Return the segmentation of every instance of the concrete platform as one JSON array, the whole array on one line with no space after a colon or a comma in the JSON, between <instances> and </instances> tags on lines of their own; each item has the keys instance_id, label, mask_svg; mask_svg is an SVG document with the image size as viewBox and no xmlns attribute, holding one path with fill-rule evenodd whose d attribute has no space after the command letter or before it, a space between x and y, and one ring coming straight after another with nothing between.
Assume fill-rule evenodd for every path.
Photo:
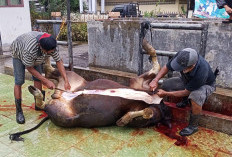
<instances>
[{"instance_id":1,"label":"concrete platform","mask_svg":"<svg viewBox=\"0 0 232 157\"><path fill-rule=\"evenodd\" d=\"M204 109L203 114L200 121L200 126L208 128L225 133L230 134L232 135L232 91L227 89L217 88L215 92L211 95L209 99L206 103L203 108ZM107 79L115 81L124 85L129 85L129 81L131 77L132 78L136 76L136 74L117 71L113 70L109 70L98 68L90 67L86 68L74 66L74 71L87 80L90 81L101 78L102 79ZM173 116L173 119L180 122L187 122L189 118L190 114L190 108L183 108L185 109L176 108L175 105L176 102L180 101L180 99L173 98L169 98L167 103L166 104L171 107L172 112ZM5 66L5 73L9 75L13 75L12 66ZM31 75L27 72L26 74L26 78L31 79Z\"/></svg>"},{"instance_id":2,"label":"concrete platform","mask_svg":"<svg viewBox=\"0 0 232 157\"><path fill-rule=\"evenodd\" d=\"M211 156L220 157L228 157L232 156L232 136L227 134L200 127L197 133L189 137L181 137L177 134L182 128L186 126L186 123L181 123L173 122L173 129L169 130L164 126L160 125L152 127L136 129L135 128L119 127L114 126L88 129L82 128L61 128L56 126L49 120L36 130L26 135L22 136L25 140L24 142L11 142L9 139L9 134L24 130L32 127L39 123L44 116L47 116L41 111L35 111L33 96L32 97L26 88L34 83L27 80L23 86L23 109L26 120L26 123L22 125L17 124L15 120L15 108L13 96L14 77L0 73L0 155L2 157L69 157L79 156L82 157L161 157L207 157ZM52 91L45 88L46 92L46 101L50 98Z\"/></svg>"}]
</instances>

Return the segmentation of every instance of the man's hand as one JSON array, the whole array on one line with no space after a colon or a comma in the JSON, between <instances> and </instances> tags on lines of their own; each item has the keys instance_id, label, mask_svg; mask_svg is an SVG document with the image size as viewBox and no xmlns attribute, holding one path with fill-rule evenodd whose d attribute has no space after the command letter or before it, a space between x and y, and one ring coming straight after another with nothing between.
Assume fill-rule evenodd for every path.
<instances>
[{"instance_id":1,"label":"man's hand","mask_svg":"<svg viewBox=\"0 0 232 157\"><path fill-rule=\"evenodd\" d=\"M159 89L157 93L158 96L162 98L163 97L167 95L167 92L161 89Z\"/></svg>"},{"instance_id":2,"label":"man's hand","mask_svg":"<svg viewBox=\"0 0 232 157\"><path fill-rule=\"evenodd\" d=\"M64 88L66 90L70 90L71 88L71 87L68 81L65 81Z\"/></svg>"},{"instance_id":3,"label":"man's hand","mask_svg":"<svg viewBox=\"0 0 232 157\"><path fill-rule=\"evenodd\" d=\"M47 79L42 83L48 88L51 89L55 89L55 84L51 81Z\"/></svg>"},{"instance_id":4,"label":"man's hand","mask_svg":"<svg viewBox=\"0 0 232 157\"><path fill-rule=\"evenodd\" d=\"M155 91L155 90L158 86L158 82L154 80L153 80L149 83L150 89L151 91Z\"/></svg>"},{"instance_id":5,"label":"man's hand","mask_svg":"<svg viewBox=\"0 0 232 157\"><path fill-rule=\"evenodd\" d=\"M227 5L224 6L225 9L228 14L232 14L232 8L231 8Z\"/></svg>"}]
</instances>

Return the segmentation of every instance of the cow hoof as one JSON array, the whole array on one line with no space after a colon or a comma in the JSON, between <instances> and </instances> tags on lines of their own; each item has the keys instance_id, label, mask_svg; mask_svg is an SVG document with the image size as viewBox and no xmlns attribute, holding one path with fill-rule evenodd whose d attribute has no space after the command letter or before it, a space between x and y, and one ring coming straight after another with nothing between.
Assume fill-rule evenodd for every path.
<instances>
[{"instance_id":1,"label":"cow hoof","mask_svg":"<svg viewBox=\"0 0 232 157\"><path fill-rule=\"evenodd\" d=\"M153 110L149 108L145 108L144 111L143 117L144 119L148 119L152 118L154 114Z\"/></svg>"},{"instance_id":2,"label":"cow hoof","mask_svg":"<svg viewBox=\"0 0 232 157\"><path fill-rule=\"evenodd\" d=\"M128 115L126 115L121 118L116 122L117 126L124 126L128 124L131 120L131 117Z\"/></svg>"},{"instance_id":3,"label":"cow hoof","mask_svg":"<svg viewBox=\"0 0 232 157\"><path fill-rule=\"evenodd\" d=\"M61 97L60 94L55 93L51 95L52 99L59 99Z\"/></svg>"}]
</instances>

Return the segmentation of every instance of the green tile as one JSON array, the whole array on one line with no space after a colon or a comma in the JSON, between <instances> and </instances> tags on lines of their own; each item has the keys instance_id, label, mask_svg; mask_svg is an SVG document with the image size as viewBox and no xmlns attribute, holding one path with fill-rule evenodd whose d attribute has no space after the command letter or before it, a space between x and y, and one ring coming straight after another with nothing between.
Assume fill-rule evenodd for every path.
<instances>
[{"instance_id":1,"label":"green tile","mask_svg":"<svg viewBox=\"0 0 232 157\"><path fill-rule=\"evenodd\" d=\"M33 141L31 141L31 144L26 145L22 147L19 151L20 152L24 154L28 157L51 157L56 156L60 154L72 146L66 143L61 142L63 141L56 140L55 138L51 138L50 136L48 137L40 138L40 139Z\"/></svg>"},{"instance_id":2,"label":"green tile","mask_svg":"<svg viewBox=\"0 0 232 157\"><path fill-rule=\"evenodd\" d=\"M175 145L169 149L165 154L163 157L180 157L178 156L183 157L181 156L186 157L206 157L215 156L216 154L216 152L211 150L203 150L200 148L193 145L187 146L175 146Z\"/></svg>"},{"instance_id":3,"label":"green tile","mask_svg":"<svg viewBox=\"0 0 232 157\"><path fill-rule=\"evenodd\" d=\"M133 134L132 136L133 132L137 129L125 127L112 126L110 127L105 127L97 128L101 134L102 133L107 134L113 137L124 141L124 140L127 141L131 139L132 137L133 139Z\"/></svg>"},{"instance_id":4,"label":"green tile","mask_svg":"<svg viewBox=\"0 0 232 157\"><path fill-rule=\"evenodd\" d=\"M26 124L31 123L37 120L39 120L40 115L44 114L40 111L36 111L31 109L25 108L27 109L23 108L23 113L25 118L25 122ZM13 114L7 117L9 118L16 122L16 113Z\"/></svg>"},{"instance_id":5,"label":"green tile","mask_svg":"<svg viewBox=\"0 0 232 157\"><path fill-rule=\"evenodd\" d=\"M6 135L0 138L1 143L2 142L9 147L15 150L18 150L28 145L30 145L35 141L33 138L33 140L29 138L25 138L25 136L21 136L23 137L25 141L24 142L22 141L12 141L9 139L9 135Z\"/></svg>"},{"instance_id":6,"label":"green tile","mask_svg":"<svg viewBox=\"0 0 232 157\"><path fill-rule=\"evenodd\" d=\"M0 111L0 115L4 116L11 119L12 120L13 120L12 117L12 115L15 115L15 111L16 113L15 109L11 109L13 110L4 111L6 110ZM15 118L14 117L14 119L15 119Z\"/></svg>"},{"instance_id":7,"label":"green tile","mask_svg":"<svg viewBox=\"0 0 232 157\"><path fill-rule=\"evenodd\" d=\"M0 156L2 157L7 155L11 153L12 151L13 153L13 150L7 146L0 142Z\"/></svg>"},{"instance_id":8,"label":"green tile","mask_svg":"<svg viewBox=\"0 0 232 157\"><path fill-rule=\"evenodd\" d=\"M46 131L48 130L38 128L38 129L35 130L27 134L21 136L23 139L24 137L24 142L20 141L19 142L15 141L12 141L12 143L9 139L9 135L8 134L0 138L0 141L4 142L7 145L12 148L16 150L20 149L20 148L32 143L34 141L35 141L40 138L49 138L50 136L50 134ZM22 131L24 131L31 128L35 126L35 124L28 124L26 125L19 125L21 126L16 129L9 132L12 133L14 133Z\"/></svg>"},{"instance_id":9,"label":"green tile","mask_svg":"<svg viewBox=\"0 0 232 157\"><path fill-rule=\"evenodd\" d=\"M25 155L23 154L18 153L20 152L14 151L12 152L8 155L4 157L25 157Z\"/></svg>"},{"instance_id":10,"label":"green tile","mask_svg":"<svg viewBox=\"0 0 232 157\"><path fill-rule=\"evenodd\" d=\"M130 156L139 157L144 156L142 157L151 156L158 157L164 155L170 147L172 147L175 141L176 140L171 140L167 137L164 135L154 132L154 134L153 136L149 129L148 133L146 133L146 131L147 130L139 130L138 133L133 133L135 134L135 138L133 140L129 141L119 149L114 154L110 155L114 157L121 156Z\"/></svg>"},{"instance_id":11,"label":"green tile","mask_svg":"<svg viewBox=\"0 0 232 157\"><path fill-rule=\"evenodd\" d=\"M0 115L0 127L4 124L8 123L12 121L12 119L6 116Z\"/></svg>"},{"instance_id":12,"label":"green tile","mask_svg":"<svg viewBox=\"0 0 232 157\"><path fill-rule=\"evenodd\" d=\"M216 150L220 150L224 152L232 152L232 136L230 136L226 134L211 130L212 129L208 129L200 127L199 126L199 131L193 135L189 137L188 137L191 142L190 144L193 145L198 146L201 150L205 151L206 150L210 151L210 150L214 151Z\"/></svg>"},{"instance_id":13,"label":"green tile","mask_svg":"<svg viewBox=\"0 0 232 157\"><path fill-rule=\"evenodd\" d=\"M93 134L94 133L90 130L92 129L78 128L58 128L57 130L56 128L54 135L53 133L53 137L63 141L64 142L76 144L87 137Z\"/></svg>"},{"instance_id":14,"label":"green tile","mask_svg":"<svg viewBox=\"0 0 232 157\"><path fill-rule=\"evenodd\" d=\"M106 134L101 133L97 132L99 133L95 133L78 143L75 147L76 147L81 150L90 154L98 157L99 156L104 157L102 156L107 156L111 154L119 148L124 142L120 140L110 136Z\"/></svg>"},{"instance_id":15,"label":"green tile","mask_svg":"<svg viewBox=\"0 0 232 157\"><path fill-rule=\"evenodd\" d=\"M73 147L70 148L64 152L58 155L57 157L93 157L93 156L84 152Z\"/></svg>"},{"instance_id":16,"label":"green tile","mask_svg":"<svg viewBox=\"0 0 232 157\"><path fill-rule=\"evenodd\" d=\"M113 157L133 157L141 157L152 156L157 157L162 156L167 157L171 156L175 157L184 156L211 156L224 157L231 156L232 148L232 136L207 129L199 127L199 132L193 135L188 137L188 146L177 146L173 144L177 141L172 139L154 130L154 127L148 128L138 129L123 127L119 127L115 126L90 129L76 128L69 129L56 126L49 120L37 129L30 133L22 136L26 140L22 142L9 141L9 133L13 133L31 128L37 124L43 119L39 119L41 112L33 110L31 106L34 102L34 98L29 92L27 87L34 84L30 81L26 81L22 87L23 95L23 109L26 119L26 124L22 125L17 124L15 120L15 108L13 92L14 84L14 78L11 76L0 74L0 152L0 156L8 156L6 157L21 156L33 157L42 156L48 157L59 156L75 156L86 157L91 156L100 157L104 156ZM49 99L53 91L46 89L46 99Z\"/></svg>"},{"instance_id":17,"label":"green tile","mask_svg":"<svg viewBox=\"0 0 232 157\"><path fill-rule=\"evenodd\" d=\"M232 153L229 154L221 152L218 152L216 155L216 157L231 157L232 155Z\"/></svg>"},{"instance_id":18,"label":"green tile","mask_svg":"<svg viewBox=\"0 0 232 157\"><path fill-rule=\"evenodd\" d=\"M3 124L0 128L0 137L5 136L3 135L8 135L11 131L17 129L19 127L19 123L18 125L17 123L12 121L13 122L6 123L8 124Z\"/></svg>"}]
</instances>

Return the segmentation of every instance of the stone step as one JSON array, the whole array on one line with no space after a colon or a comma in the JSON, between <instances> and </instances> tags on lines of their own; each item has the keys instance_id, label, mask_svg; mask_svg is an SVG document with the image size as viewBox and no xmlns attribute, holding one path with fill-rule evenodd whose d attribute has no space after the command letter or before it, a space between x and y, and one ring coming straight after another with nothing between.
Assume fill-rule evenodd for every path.
<instances>
[{"instance_id":1,"label":"stone step","mask_svg":"<svg viewBox=\"0 0 232 157\"><path fill-rule=\"evenodd\" d=\"M228 89L227 89L216 87L216 91L211 95L210 95L208 99L203 106L203 110L210 111L208 112L213 112L229 116L232 116L232 90ZM166 101L174 103L177 103L181 101L182 99L183 98L167 97L169 98L165 98L165 102Z\"/></svg>"},{"instance_id":2,"label":"stone step","mask_svg":"<svg viewBox=\"0 0 232 157\"><path fill-rule=\"evenodd\" d=\"M203 110L202 114L200 117L199 125L203 127L205 127L214 130L229 134L232 134L232 116L229 116L213 112ZM190 107L182 108L178 108L176 107L176 103L165 102L165 104L171 108L173 118L171 118L175 121L186 122L190 119L189 118L191 111Z\"/></svg>"}]
</instances>

